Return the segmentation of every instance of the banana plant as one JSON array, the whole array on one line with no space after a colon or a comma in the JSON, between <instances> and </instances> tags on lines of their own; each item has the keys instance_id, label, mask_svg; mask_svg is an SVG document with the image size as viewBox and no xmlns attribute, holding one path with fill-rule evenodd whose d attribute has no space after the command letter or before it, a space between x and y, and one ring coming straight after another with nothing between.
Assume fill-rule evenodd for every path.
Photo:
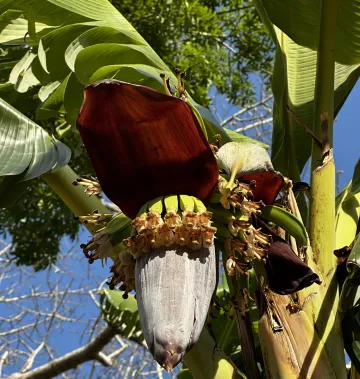
<instances>
[{"instance_id":1,"label":"banana plant","mask_svg":"<svg viewBox=\"0 0 360 379\"><path fill-rule=\"evenodd\" d=\"M271 159L264 148L255 141L222 129L208 110L195 103L187 93L183 73L170 69L126 20L107 0L89 0L85 3L66 0L5 1L0 6L2 25L0 44L20 46L24 53L0 87L0 96L10 102L9 91L38 96L42 103L36 113L38 121L62 115L67 124L78 129L96 174L97 179L79 178L67 165L70 150L2 99L0 107L2 113L0 162L2 205L11 204L26 188L26 181L41 175L92 234L91 240L81 246L90 264L98 260L112 259L110 287L101 297L103 317L110 324L140 322L147 346L156 360L169 372L183 360L188 370L178 375L191 375L195 378L258 378L263 374L270 378L346 377L344 346L353 362L353 374L359 367L358 357L357 322L347 322L357 316L358 242L354 243L360 213L358 167L350 184L335 198L335 167L333 157L333 120L359 77L359 55L356 49L358 14L351 11L358 1L318 3L307 1L294 5L282 0L253 0L276 45L273 80L274 108L274 130ZM309 205L301 192L295 197L301 172L309 156L312 162ZM118 215L109 215L98 199L88 195L102 192L123 211ZM345 264L351 274L335 275L337 263ZM221 265L225 274L219 284L218 272ZM234 338L234 324L239 337ZM112 294L116 289L123 295ZM130 311L131 319L124 318Z\"/></svg>"}]
</instances>

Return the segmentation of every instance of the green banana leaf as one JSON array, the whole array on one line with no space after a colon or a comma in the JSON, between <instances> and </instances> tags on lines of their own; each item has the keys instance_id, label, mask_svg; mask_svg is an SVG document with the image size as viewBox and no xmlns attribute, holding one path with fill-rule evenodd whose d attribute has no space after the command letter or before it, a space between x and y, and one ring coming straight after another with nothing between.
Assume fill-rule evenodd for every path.
<instances>
[{"instance_id":1,"label":"green banana leaf","mask_svg":"<svg viewBox=\"0 0 360 379\"><path fill-rule=\"evenodd\" d=\"M37 117L41 119L58 116L62 113L70 124L74 124L76 120L75 114L81 106L83 88L94 81L106 78L114 78L137 84L147 85L159 90L164 91L159 73L164 72L170 77L172 88L176 87L176 78L156 53L116 9L106 0L75 1L68 0L26 1L7 2L0 10L11 12L12 6L22 13L21 23L27 20L39 39L36 46L36 40L30 41L38 48L29 47L29 51L24 51L24 57L14 68L11 74L11 81L19 92L25 92L35 86L42 86L41 97L44 101L38 110ZM215 142L215 134L221 134L223 143L231 140L209 111L195 103L206 124L210 138ZM13 36L5 34L3 38L4 43L23 44ZM75 100L74 107L65 106ZM71 96L71 102L66 98ZM61 18L61 22L54 26ZM71 91L67 89L71 85Z\"/></svg>"},{"instance_id":2,"label":"green banana leaf","mask_svg":"<svg viewBox=\"0 0 360 379\"><path fill-rule=\"evenodd\" d=\"M129 294L127 299L122 299L122 293L114 290L104 289L100 295L100 306L103 319L109 324L120 329L123 337L134 340L143 345L144 337L140 322L140 318L138 314L137 302L134 295Z\"/></svg>"},{"instance_id":3,"label":"green banana leaf","mask_svg":"<svg viewBox=\"0 0 360 379\"><path fill-rule=\"evenodd\" d=\"M70 149L63 144L47 134L42 128L0 98L0 117L1 121L0 126L0 176L15 175L21 175L21 181L29 180L53 169L64 166L70 160Z\"/></svg>"},{"instance_id":4,"label":"green banana leaf","mask_svg":"<svg viewBox=\"0 0 360 379\"><path fill-rule=\"evenodd\" d=\"M278 0L262 0L263 5L272 23L278 27L299 45L305 46L313 50L317 50L320 28L320 20L321 2L309 0L296 1ZM346 65L355 65L360 63L360 31L358 27L360 20L360 0L342 0L337 2L337 13L336 17L337 21L335 26L336 30L336 61Z\"/></svg>"},{"instance_id":5,"label":"green banana leaf","mask_svg":"<svg viewBox=\"0 0 360 379\"><path fill-rule=\"evenodd\" d=\"M356 164L353 175L351 180L336 197L336 249L339 249L345 246L350 246L355 238L359 220L360 220L360 159Z\"/></svg>"},{"instance_id":6,"label":"green banana leaf","mask_svg":"<svg viewBox=\"0 0 360 379\"><path fill-rule=\"evenodd\" d=\"M13 204L27 188L27 181L43 174L53 169L62 167L67 164L70 159L71 153L70 149L62 143L51 136L38 125L0 98L0 176L4 177L0 183L0 207L7 207Z\"/></svg>"},{"instance_id":7,"label":"green banana leaf","mask_svg":"<svg viewBox=\"0 0 360 379\"><path fill-rule=\"evenodd\" d=\"M318 42L317 38L320 21L320 3L316 2L304 1L294 3L285 1L255 0L255 4L276 45L276 54L272 85L274 97L272 159L275 168L293 179L298 180L299 176L311 154L312 139L287 111L287 105L295 113L308 128L313 129L314 97L317 54L314 50ZM339 112L344 102L357 81L360 73L359 61L352 61L350 65L344 65L347 61L339 60L342 64L336 63L335 70L334 117ZM346 28L347 20L340 10L338 17L339 23ZM310 44L303 40L296 39L294 34L299 35L308 35ZM356 41L358 35L348 36L348 43ZM281 30L273 25L279 26ZM346 4L352 1L345 1ZM356 48L354 52L356 56Z\"/></svg>"}]
</instances>

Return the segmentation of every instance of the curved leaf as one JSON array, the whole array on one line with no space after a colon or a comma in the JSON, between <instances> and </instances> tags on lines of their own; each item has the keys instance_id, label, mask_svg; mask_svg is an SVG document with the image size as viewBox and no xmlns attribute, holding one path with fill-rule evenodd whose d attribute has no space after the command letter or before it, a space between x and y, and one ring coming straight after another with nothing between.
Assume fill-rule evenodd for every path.
<instances>
[{"instance_id":1,"label":"curved leaf","mask_svg":"<svg viewBox=\"0 0 360 379\"><path fill-rule=\"evenodd\" d=\"M24 19L31 19L30 28L33 34L33 23L41 22L51 25L59 25L51 31L47 29L47 34L40 39L37 55L22 75L20 70L18 90L25 91L38 84L46 86L40 95L44 100L52 88L51 83L60 81L63 83L46 99L47 103L43 105L38 113L39 117L51 117L55 115L52 102L56 99L55 112L62 111L70 113L64 117L73 124L75 123L75 114L79 109L80 90L86 85L99 78L117 78L131 82L140 83L164 91L160 79L156 77L161 71L165 71L170 77L172 86L176 86L176 78L156 53L118 11L106 0L81 0L77 1L69 0L33 0L29 1L16 1L16 8L24 14ZM190 99L193 104L199 111L205 122L211 142L215 142L215 135L222 134L222 143L230 141L227 134L219 125L212 115L210 111L196 104ZM63 107L58 103L60 88L63 93ZM0 10L6 10L15 4L6 3ZM114 72L109 66L119 65ZM77 77L72 76L68 77L73 69ZM74 107L70 106L73 98L76 102ZM69 88L76 90L74 94Z\"/></svg>"},{"instance_id":2,"label":"curved leaf","mask_svg":"<svg viewBox=\"0 0 360 379\"><path fill-rule=\"evenodd\" d=\"M90 83L90 78L96 71L110 62L113 64L147 64L161 70L167 70L167 66L153 54L153 50L148 46L129 45L110 43L106 43L102 44L99 44L83 49L78 55L75 62L75 72L79 80L86 85Z\"/></svg>"},{"instance_id":3,"label":"curved leaf","mask_svg":"<svg viewBox=\"0 0 360 379\"><path fill-rule=\"evenodd\" d=\"M126 338L135 340L140 343L142 343L144 339L141 327L138 311L137 302L133 294L129 294L127 299L122 298L122 293L114 290L105 289L101 291L100 300L100 307L102 311L102 316L106 322L115 327L119 328L121 331L121 335Z\"/></svg>"},{"instance_id":4,"label":"curved leaf","mask_svg":"<svg viewBox=\"0 0 360 379\"><path fill-rule=\"evenodd\" d=\"M78 24L73 24L58 28L51 32L41 39L39 46L39 52L38 54L41 65L46 72L48 72L53 80L63 79L69 72L69 68L66 63L65 58L65 52L70 43L80 34L92 27L92 25Z\"/></svg>"},{"instance_id":5,"label":"curved leaf","mask_svg":"<svg viewBox=\"0 0 360 379\"><path fill-rule=\"evenodd\" d=\"M61 167L69 161L70 157L70 149L60 142L51 137L40 127L0 98L0 175L18 175L22 174L21 181L32 179L56 167Z\"/></svg>"},{"instance_id":6,"label":"curved leaf","mask_svg":"<svg viewBox=\"0 0 360 379\"><path fill-rule=\"evenodd\" d=\"M335 248L339 249L345 246L350 246L354 240L356 235L357 227L360 217L360 159L355 167L352 179L349 183L336 197L336 244Z\"/></svg>"},{"instance_id":7,"label":"curved leaf","mask_svg":"<svg viewBox=\"0 0 360 379\"><path fill-rule=\"evenodd\" d=\"M64 105L64 96L70 75L70 73L56 88L53 92L44 102L37 111L36 116L37 119L46 119L52 117L59 117L60 114L65 112ZM58 81L54 83L59 83Z\"/></svg>"},{"instance_id":8,"label":"curved leaf","mask_svg":"<svg viewBox=\"0 0 360 379\"><path fill-rule=\"evenodd\" d=\"M138 44L139 40L132 38L132 34L127 29L123 29L120 31L111 27L96 27L85 32L75 39L70 44L66 50L65 55L65 59L67 64L73 72L75 69L75 61L76 57L81 50L85 48L96 44L103 43L131 44Z\"/></svg>"},{"instance_id":9,"label":"curved leaf","mask_svg":"<svg viewBox=\"0 0 360 379\"><path fill-rule=\"evenodd\" d=\"M23 16L22 11L16 11L10 10L1 15L0 20L0 43L7 45L25 44L25 37L26 39L26 44L31 45L37 44L37 41L33 39L29 36L27 36L28 30L28 22ZM42 23L36 22L34 26L35 26L36 35L38 38L45 34L52 29L50 26Z\"/></svg>"},{"instance_id":10,"label":"curved leaf","mask_svg":"<svg viewBox=\"0 0 360 379\"><path fill-rule=\"evenodd\" d=\"M317 53L305 47L298 45L282 32L278 31L279 46L281 50L276 57L273 81L274 103L274 135L272 141L272 158L275 168L288 176L292 169L289 154L290 146L294 147L298 169L300 173L311 154L312 141L311 136L286 112L286 105L300 118L303 123L311 129L313 124L314 99ZM336 63L335 68L335 85L334 102L335 116L338 112L358 79L360 72L359 66L346 66Z\"/></svg>"},{"instance_id":11,"label":"curved leaf","mask_svg":"<svg viewBox=\"0 0 360 379\"><path fill-rule=\"evenodd\" d=\"M69 0L46 0L49 2L61 8L67 9L69 11L80 15L89 19L96 20L107 20L111 19L119 21L123 21L123 18L113 5L109 1L105 0L75 0L77 1Z\"/></svg>"},{"instance_id":12,"label":"curved leaf","mask_svg":"<svg viewBox=\"0 0 360 379\"><path fill-rule=\"evenodd\" d=\"M320 26L320 17L321 1L305 0L292 2L285 0L261 0L269 16L270 20L298 44L316 50L318 46ZM360 31L358 26L360 22L360 0L342 0L337 2L337 13L336 34L336 61L348 65L360 64Z\"/></svg>"}]
</instances>

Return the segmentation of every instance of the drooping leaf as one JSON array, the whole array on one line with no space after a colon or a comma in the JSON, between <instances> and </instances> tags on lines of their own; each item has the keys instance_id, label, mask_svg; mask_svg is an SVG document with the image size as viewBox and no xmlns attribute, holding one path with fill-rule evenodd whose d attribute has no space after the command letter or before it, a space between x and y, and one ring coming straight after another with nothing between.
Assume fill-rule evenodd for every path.
<instances>
[{"instance_id":1,"label":"drooping leaf","mask_svg":"<svg viewBox=\"0 0 360 379\"><path fill-rule=\"evenodd\" d=\"M3 44L13 45L16 44L27 44L32 45L38 43L31 36L27 36L28 30L28 22L23 16L22 11L9 10L0 16L0 43ZM34 25L36 33L35 36L40 37L52 29L47 25L42 23L36 22Z\"/></svg>"},{"instance_id":2,"label":"drooping leaf","mask_svg":"<svg viewBox=\"0 0 360 379\"><path fill-rule=\"evenodd\" d=\"M80 34L92 27L91 23L89 24L75 24L57 28L41 39L39 46L39 52L38 54L41 65L44 70L49 73L52 80L58 80L62 79L69 74L69 68L65 60L65 52L71 42Z\"/></svg>"},{"instance_id":3,"label":"drooping leaf","mask_svg":"<svg viewBox=\"0 0 360 379\"><path fill-rule=\"evenodd\" d=\"M70 149L49 135L39 126L4 101L0 99L0 175L22 175L21 181L32 179L56 167L61 167L67 163L70 158Z\"/></svg>"},{"instance_id":4,"label":"drooping leaf","mask_svg":"<svg viewBox=\"0 0 360 379\"><path fill-rule=\"evenodd\" d=\"M61 83L60 81L53 81L55 82L50 82L50 83L46 85L41 87L38 94L40 100L43 102L54 92Z\"/></svg>"},{"instance_id":5,"label":"drooping leaf","mask_svg":"<svg viewBox=\"0 0 360 379\"><path fill-rule=\"evenodd\" d=\"M110 61L113 64L147 64L161 70L167 70L166 66L156 55L152 54L153 50L148 46L142 46L127 44L103 43L83 49L78 55L75 62L75 72L80 81L86 85L91 83L89 80L93 73L100 68L109 64Z\"/></svg>"},{"instance_id":6,"label":"drooping leaf","mask_svg":"<svg viewBox=\"0 0 360 379\"><path fill-rule=\"evenodd\" d=\"M173 88L176 84L176 78L155 52L118 11L107 0L92 0L88 2L80 1L75 3L69 0L38 0L40 1L16 2L17 9L23 13L25 22L31 18L31 23L40 22L50 24L54 29L46 29L46 34L38 42L38 51L36 56L21 78L19 88L24 92L36 85L40 84L44 86L54 82L67 80L70 70L75 70L77 79L83 86L101 78L117 78L134 83L140 83L164 91L160 79L156 77L161 71L165 71L170 77ZM222 143L229 141L227 134L223 131L209 111L195 104L205 122L211 142L215 142L215 134L222 134ZM65 113L70 108L71 115L64 117L74 124L74 114L78 107L79 92L73 96L72 91L65 89L63 102L69 105L71 101L66 99L67 95L76 99L77 103L75 107L64 106ZM39 111L39 117L54 117L54 112L47 112ZM66 84L70 86L74 84L79 91L77 82L72 79ZM116 71L103 67L119 65ZM10 6L8 2L2 9L6 10Z\"/></svg>"},{"instance_id":7,"label":"drooping leaf","mask_svg":"<svg viewBox=\"0 0 360 379\"><path fill-rule=\"evenodd\" d=\"M56 88L48 98L44 102L38 109L36 114L36 118L40 120L45 119L52 117L58 117L65 112L64 105L64 96L68 81L71 74L69 74L63 81L58 84ZM54 83L59 83L58 81Z\"/></svg>"},{"instance_id":8,"label":"drooping leaf","mask_svg":"<svg viewBox=\"0 0 360 379\"><path fill-rule=\"evenodd\" d=\"M132 33L127 29L123 28L121 31L117 29L110 27L104 26L102 27L96 27L89 30L85 32L71 42L67 48L65 54L65 59L70 69L74 71L75 67L74 66L76 57L81 50L87 47L98 44L106 43L129 44L139 44L139 40L132 38Z\"/></svg>"}]
</instances>

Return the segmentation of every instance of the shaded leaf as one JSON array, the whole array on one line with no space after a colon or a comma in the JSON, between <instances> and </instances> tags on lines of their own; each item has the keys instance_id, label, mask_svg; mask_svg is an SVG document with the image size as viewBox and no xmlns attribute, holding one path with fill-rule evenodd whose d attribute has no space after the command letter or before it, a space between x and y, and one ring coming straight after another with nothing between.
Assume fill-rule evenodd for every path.
<instances>
[{"instance_id":1,"label":"shaded leaf","mask_svg":"<svg viewBox=\"0 0 360 379\"><path fill-rule=\"evenodd\" d=\"M316 52L295 43L286 35L278 30L277 32L279 45L277 49L272 85L274 96L274 112L272 148L272 160L275 168L285 175L290 175L294 180L296 169L291 160L291 154L296 159L298 172L301 172L311 153L312 143L311 137L289 114L286 109L287 105L311 130L313 125L315 79L317 56ZM360 73L359 65L351 66L346 66L336 63L335 70L334 117L338 113L345 100L357 81Z\"/></svg>"},{"instance_id":2,"label":"shaded leaf","mask_svg":"<svg viewBox=\"0 0 360 379\"><path fill-rule=\"evenodd\" d=\"M306 0L295 2L291 2L284 0L261 0L272 22L282 30L293 40L298 44L314 50L318 49L318 44L320 28L320 22L321 2L318 1ZM337 4L336 29L336 61L347 65L360 64L360 33L358 27L360 20L360 14L358 11L360 4L360 0L342 0Z\"/></svg>"},{"instance_id":3,"label":"shaded leaf","mask_svg":"<svg viewBox=\"0 0 360 379\"><path fill-rule=\"evenodd\" d=\"M90 78L96 71L110 62L113 64L147 64L161 70L167 70L166 65L157 57L149 46L143 46L126 44L104 43L102 44L96 45L83 49L78 55L75 62L75 72L79 80L86 85L90 83Z\"/></svg>"},{"instance_id":4,"label":"shaded leaf","mask_svg":"<svg viewBox=\"0 0 360 379\"><path fill-rule=\"evenodd\" d=\"M122 337L135 340L141 344L144 339L141 327L139 315L138 313L137 302L133 294L129 294L127 299L123 299L121 292L107 289L103 289L100 296L100 307L102 312L102 316L105 321L111 325L120 329Z\"/></svg>"},{"instance_id":5,"label":"shaded leaf","mask_svg":"<svg viewBox=\"0 0 360 379\"><path fill-rule=\"evenodd\" d=\"M32 36L27 35L28 31L28 22L23 16L22 11L9 10L0 16L0 43L7 45L22 44L22 45L26 44L30 45L37 44L37 41L32 38ZM36 32L35 36L38 38L42 35L46 34L52 28L47 25L42 23L36 22L34 25Z\"/></svg>"},{"instance_id":6,"label":"shaded leaf","mask_svg":"<svg viewBox=\"0 0 360 379\"><path fill-rule=\"evenodd\" d=\"M132 38L133 33L131 33L126 29L124 28L120 31L116 29L111 27L104 26L102 27L96 27L85 32L71 42L67 48L65 54L65 59L67 64L72 71L74 71L75 67L74 65L76 57L81 50L87 47L97 44L107 43L128 44L138 44L139 40Z\"/></svg>"},{"instance_id":7,"label":"shaded leaf","mask_svg":"<svg viewBox=\"0 0 360 379\"><path fill-rule=\"evenodd\" d=\"M229 129L225 128L224 129L231 139L236 142L249 142L257 144L266 149L270 149L268 145L264 143L249 137L245 135L241 134Z\"/></svg>"}]
</instances>

